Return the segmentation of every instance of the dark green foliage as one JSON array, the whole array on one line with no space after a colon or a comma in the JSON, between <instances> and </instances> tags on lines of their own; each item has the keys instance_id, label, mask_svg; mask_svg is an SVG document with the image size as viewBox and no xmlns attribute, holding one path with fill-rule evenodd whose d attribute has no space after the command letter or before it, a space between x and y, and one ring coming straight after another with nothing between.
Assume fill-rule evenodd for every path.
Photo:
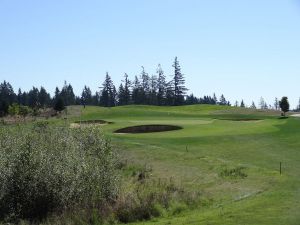
<instances>
[{"instance_id":1,"label":"dark green foliage","mask_svg":"<svg viewBox=\"0 0 300 225\"><path fill-rule=\"evenodd\" d=\"M226 99L223 94L221 96L218 104L221 105L227 105L228 103Z\"/></svg>"},{"instance_id":2,"label":"dark green foliage","mask_svg":"<svg viewBox=\"0 0 300 225\"><path fill-rule=\"evenodd\" d=\"M188 89L185 86L185 80L183 75L181 72L181 68L178 60L176 56L173 64L174 70L174 76L171 84L172 88L172 90L174 93L174 105L182 105L184 102L184 97Z\"/></svg>"},{"instance_id":3,"label":"dark green foliage","mask_svg":"<svg viewBox=\"0 0 300 225\"><path fill-rule=\"evenodd\" d=\"M243 108L245 108L245 105L243 100L242 99L240 107Z\"/></svg>"},{"instance_id":4,"label":"dark green foliage","mask_svg":"<svg viewBox=\"0 0 300 225\"><path fill-rule=\"evenodd\" d=\"M130 82L128 78L128 76L125 72L124 78L125 76L125 80L121 81L124 83L121 83L118 92L118 105L126 105L130 104L131 99L130 90Z\"/></svg>"},{"instance_id":5,"label":"dark green foliage","mask_svg":"<svg viewBox=\"0 0 300 225\"><path fill-rule=\"evenodd\" d=\"M117 96L116 89L111 78L107 72L106 75L105 80L102 86L101 94L100 99L100 104L101 106L110 107L116 106L116 98Z\"/></svg>"},{"instance_id":6,"label":"dark green foliage","mask_svg":"<svg viewBox=\"0 0 300 225\"><path fill-rule=\"evenodd\" d=\"M280 100L279 105L285 117L286 112L290 111L289 110L289 106L290 108L289 102L287 97L282 97L281 102Z\"/></svg>"},{"instance_id":7,"label":"dark green foliage","mask_svg":"<svg viewBox=\"0 0 300 225\"><path fill-rule=\"evenodd\" d=\"M93 98L92 93L90 88L86 86L85 85L81 95L81 103L84 105L92 105L93 103Z\"/></svg>"},{"instance_id":8,"label":"dark green foliage","mask_svg":"<svg viewBox=\"0 0 300 225\"><path fill-rule=\"evenodd\" d=\"M10 105L15 102L16 98L16 96L10 83L9 83L5 81L4 82L0 84L0 116L3 116L7 114L8 112L9 105Z\"/></svg>"},{"instance_id":9,"label":"dark green foliage","mask_svg":"<svg viewBox=\"0 0 300 225\"><path fill-rule=\"evenodd\" d=\"M157 70L158 77L157 82L157 104L160 105L165 105L166 103L166 97L167 87L166 78L162 69L161 65L159 63Z\"/></svg>"},{"instance_id":10,"label":"dark green foliage","mask_svg":"<svg viewBox=\"0 0 300 225\"><path fill-rule=\"evenodd\" d=\"M62 98L63 101L65 105L74 105L75 103L75 95L73 91L73 86L72 88L71 84L67 84L66 80L64 84L64 85L60 93L59 92L59 97Z\"/></svg>"},{"instance_id":11,"label":"dark green foliage","mask_svg":"<svg viewBox=\"0 0 300 225\"><path fill-rule=\"evenodd\" d=\"M38 100L40 107L44 108L50 105L51 101L51 98L49 93L47 93L46 89L43 87L41 87L38 95Z\"/></svg>"},{"instance_id":12,"label":"dark green foliage","mask_svg":"<svg viewBox=\"0 0 300 225\"><path fill-rule=\"evenodd\" d=\"M32 108L38 108L40 106L39 99L39 90L35 87L33 87L32 90L29 91L27 95L28 97L28 105Z\"/></svg>"},{"instance_id":13,"label":"dark green foliage","mask_svg":"<svg viewBox=\"0 0 300 225\"><path fill-rule=\"evenodd\" d=\"M56 98L56 101L54 105L54 110L58 112L60 112L64 110L65 109L65 105L63 100L60 96L57 100Z\"/></svg>"}]
</instances>

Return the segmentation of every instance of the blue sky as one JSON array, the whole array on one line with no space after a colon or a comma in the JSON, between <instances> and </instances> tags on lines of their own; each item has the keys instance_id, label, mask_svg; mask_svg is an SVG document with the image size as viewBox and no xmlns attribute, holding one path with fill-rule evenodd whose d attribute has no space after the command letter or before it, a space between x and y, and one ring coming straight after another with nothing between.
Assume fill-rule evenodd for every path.
<instances>
[{"instance_id":1,"label":"blue sky","mask_svg":"<svg viewBox=\"0 0 300 225\"><path fill-rule=\"evenodd\" d=\"M262 95L270 104L275 97L288 96L293 106L297 104L300 94L300 0L294 0L153 0L93 0L80 1L74 0L53 0L49 1L29 0L0 0L0 81L7 80L17 89L29 90L33 86L45 86L52 94L56 86L61 87L65 79L72 84L76 93L80 93L84 85L89 85L94 92L101 84L107 70L117 85L126 71L131 78L140 73L142 65L150 75L156 72L157 63L161 63L166 75L172 75L172 63L177 55L186 78L186 83L191 92L199 96L215 93L219 95L223 93L231 101L244 99L249 106L253 100L257 103Z\"/></svg>"}]
</instances>

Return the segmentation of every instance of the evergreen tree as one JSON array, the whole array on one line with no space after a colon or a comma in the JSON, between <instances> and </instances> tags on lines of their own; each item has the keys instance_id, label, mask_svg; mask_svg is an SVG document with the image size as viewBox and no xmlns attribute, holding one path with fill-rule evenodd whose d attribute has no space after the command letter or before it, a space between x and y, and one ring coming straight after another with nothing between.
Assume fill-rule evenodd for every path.
<instances>
[{"instance_id":1,"label":"evergreen tree","mask_svg":"<svg viewBox=\"0 0 300 225\"><path fill-rule=\"evenodd\" d=\"M167 83L166 94L165 104L168 105L174 105L174 93L173 82L171 81Z\"/></svg>"},{"instance_id":2,"label":"evergreen tree","mask_svg":"<svg viewBox=\"0 0 300 225\"><path fill-rule=\"evenodd\" d=\"M66 106L70 105L74 105L75 103L75 95L73 91L73 89L71 85L72 84L67 84L66 80L64 83L64 85L60 93L59 97L61 97L63 101Z\"/></svg>"},{"instance_id":3,"label":"evergreen tree","mask_svg":"<svg viewBox=\"0 0 300 225\"><path fill-rule=\"evenodd\" d=\"M280 100L279 105L282 111L284 116L287 114L285 113L289 111L289 106L290 108L289 102L287 97L282 97L281 102Z\"/></svg>"},{"instance_id":4,"label":"evergreen tree","mask_svg":"<svg viewBox=\"0 0 300 225\"><path fill-rule=\"evenodd\" d=\"M158 83L157 77L154 75L153 74L150 78L150 87L149 100L149 104L152 105L157 105L158 103L157 97Z\"/></svg>"},{"instance_id":5,"label":"evergreen tree","mask_svg":"<svg viewBox=\"0 0 300 225\"><path fill-rule=\"evenodd\" d=\"M98 92L96 91L95 95L92 96L92 104L95 105L100 105L100 94L101 96L100 92Z\"/></svg>"},{"instance_id":6,"label":"evergreen tree","mask_svg":"<svg viewBox=\"0 0 300 225\"><path fill-rule=\"evenodd\" d=\"M276 97L274 102L274 106L275 110L278 110L279 108L279 102L277 97Z\"/></svg>"},{"instance_id":7,"label":"evergreen tree","mask_svg":"<svg viewBox=\"0 0 300 225\"><path fill-rule=\"evenodd\" d=\"M124 78L125 76L125 80L123 81L124 83L124 102L126 105L130 104L131 98L130 100L131 96L130 89L131 83L128 77L128 74L125 73Z\"/></svg>"},{"instance_id":8,"label":"evergreen tree","mask_svg":"<svg viewBox=\"0 0 300 225\"><path fill-rule=\"evenodd\" d=\"M238 101L236 101L234 106L236 107L240 106L239 105Z\"/></svg>"},{"instance_id":9,"label":"evergreen tree","mask_svg":"<svg viewBox=\"0 0 300 225\"><path fill-rule=\"evenodd\" d=\"M124 81L123 79L121 85L119 86L118 97L118 104L121 105L126 105L130 104L130 82L128 78L128 76L125 72L124 78L125 77ZM124 82L124 86L123 84Z\"/></svg>"},{"instance_id":10,"label":"evergreen tree","mask_svg":"<svg viewBox=\"0 0 300 225\"><path fill-rule=\"evenodd\" d=\"M263 97L260 98L260 104L259 102L260 109L264 110L265 108L266 110L266 103Z\"/></svg>"},{"instance_id":11,"label":"evergreen tree","mask_svg":"<svg viewBox=\"0 0 300 225\"><path fill-rule=\"evenodd\" d=\"M226 99L223 94L222 94L219 101L219 105L228 105L228 103Z\"/></svg>"},{"instance_id":12,"label":"evergreen tree","mask_svg":"<svg viewBox=\"0 0 300 225\"><path fill-rule=\"evenodd\" d=\"M177 57L175 57L174 64L173 63L174 71L173 83L174 101L174 105L182 105L184 102L184 97L186 93L187 89L185 86L185 80L183 74L181 73L181 69Z\"/></svg>"},{"instance_id":13,"label":"evergreen tree","mask_svg":"<svg viewBox=\"0 0 300 225\"><path fill-rule=\"evenodd\" d=\"M165 105L166 101L166 95L167 89L166 78L160 64L159 63L157 70L158 77L157 84L158 90L157 97L157 101L158 105Z\"/></svg>"},{"instance_id":14,"label":"evergreen tree","mask_svg":"<svg viewBox=\"0 0 300 225\"><path fill-rule=\"evenodd\" d=\"M54 98L57 99L60 97L60 91L58 87L57 86L55 90L55 94Z\"/></svg>"},{"instance_id":15,"label":"evergreen tree","mask_svg":"<svg viewBox=\"0 0 300 225\"><path fill-rule=\"evenodd\" d=\"M103 84L100 99L100 105L107 107L112 107L116 105L116 98L117 96L115 87L107 71L105 80Z\"/></svg>"},{"instance_id":16,"label":"evergreen tree","mask_svg":"<svg viewBox=\"0 0 300 225\"><path fill-rule=\"evenodd\" d=\"M217 100L216 94L214 92L213 97L213 104L216 105L218 101Z\"/></svg>"},{"instance_id":17,"label":"evergreen tree","mask_svg":"<svg viewBox=\"0 0 300 225\"><path fill-rule=\"evenodd\" d=\"M149 104L150 86L150 78L148 74L149 73L146 73L144 68L142 65L142 71L140 76L141 84L140 94L140 98L142 102L140 103L145 104Z\"/></svg>"},{"instance_id":18,"label":"evergreen tree","mask_svg":"<svg viewBox=\"0 0 300 225\"><path fill-rule=\"evenodd\" d=\"M125 100L125 90L122 83L121 83L118 90L118 105L126 105Z\"/></svg>"},{"instance_id":19,"label":"evergreen tree","mask_svg":"<svg viewBox=\"0 0 300 225\"><path fill-rule=\"evenodd\" d=\"M22 94L21 101L21 105L23 105L26 106L24 105L28 106L28 94L24 91Z\"/></svg>"},{"instance_id":20,"label":"evergreen tree","mask_svg":"<svg viewBox=\"0 0 300 225\"><path fill-rule=\"evenodd\" d=\"M243 100L242 99L240 107L243 108L245 108L245 105Z\"/></svg>"},{"instance_id":21,"label":"evergreen tree","mask_svg":"<svg viewBox=\"0 0 300 225\"><path fill-rule=\"evenodd\" d=\"M15 102L16 96L14 92L12 87L9 82L4 81L4 82L0 84L0 116L3 116L7 114L8 112L9 105L10 105Z\"/></svg>"},{"instance_id":22,"label":"evergreen tree","mask_svg":"<svg viewBox=\"0 0 300 225\"><path fill-rule=\"evenodd\" d=\"M84 105L91 105L93 102L92 93L90 88L85 85L82 92L81 97L81 103Z\"/></svg>"},{"instance_id":23,"label":"evergreen tree","mask_svg":"<svg viewBox=\"0 0 300 225\"><path fill-rule=\"evenodd\" d=\"M199 99L192 94L190 94L190 95L186 97L186 99L185 104L189 105L198 104L199 103ZM205 95L204 99L206 97Z\"/></svg>"},{"instance_id":24,"label":"evergreen tree","mask_svg":"<svg viewBox=\"0 0 300 225\"><path fill-rule=\"evenodd\" d=\"M33 87L28 93L28 103L29 107L34 108L38 108L40 107L39 98L39 89L35 87Z\"/></svg>"},{"instance_id":25,"label":"evergreen tree","mask_svg":"<svg viewBox=\"0 0 300 225\"><path fill-rule=\"evenodd\" d=\"M49 93L47 93L46 89L43 87L41 87L39 92L38 95L38 101L41 107L43 107L43 108L50 105L50 102L51 98Z\"/></svg>"},{"instance_id":26,"label":"evergreen tree","mask_svg":"<svg viewBox=\"0 0 300 225\"><path fill-rule=\"evenodd\" d=\"M137 76L135 76L135 78L132 89L132 98L133 104L142 104L143 102L143 94L141 85L139 80Z\"/></svg>"},{"instance_id":27,"label":"evergreen tree","mask_svg":"<svg viewBox=\"0 0 300 225\"><path fill-rule=\"evenodd\" d=\"M17 102L20 106L22 103L22 92L20 88L18 89Z\"/></svg>"},{"instance_id":28,"label":"evergreen tree","mask_svg":"<svg viewBox=\"0 0 300 225\"><path fill-rule=\"evenodd\" d=\"M255 109L256 109L256 106L253 100L250 108Z\"/></svg>"},{"instance_id":29,"label":"evergreen tree","mask_svg":"<svg viewBox=\"0 0 300 225\"><path fill-rule=\"evenodd\" d=\"M54 105L54 110L58 112L60 112L64 110L65 109L65 105L63 100L62 97L58 97L60 98L56 99L56 101Z\"/></svg>"}]
</instances>

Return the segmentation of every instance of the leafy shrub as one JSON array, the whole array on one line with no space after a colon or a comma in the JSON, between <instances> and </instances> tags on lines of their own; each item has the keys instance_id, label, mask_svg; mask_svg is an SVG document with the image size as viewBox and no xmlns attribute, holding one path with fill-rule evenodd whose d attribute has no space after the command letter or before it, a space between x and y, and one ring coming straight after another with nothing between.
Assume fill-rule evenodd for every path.
<instances>
[{"instance_id":1,"label":"leafy shrub","mask_svg":"<svg viewBox=\"0 0 300 225\"><path fill-rule=\"evenodd\" d=\"M110 146L110 144L96 127L79 129L55 128L48 127L46 124L37 124L33 129L17 128L4 128L0 129L0 220L14 220L25 219L34 220L41 219L52 213L58 213L78 209L99 208L107 202L116 198L118 191L118 175L115 168L115 155Z\"/></svg>"}]
</instances>

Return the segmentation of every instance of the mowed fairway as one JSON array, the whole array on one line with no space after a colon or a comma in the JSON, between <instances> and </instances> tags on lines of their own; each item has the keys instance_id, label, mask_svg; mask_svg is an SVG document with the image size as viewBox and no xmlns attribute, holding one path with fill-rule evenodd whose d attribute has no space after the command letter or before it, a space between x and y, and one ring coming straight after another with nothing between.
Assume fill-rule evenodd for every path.
<instances>
[{"instance_id":1,"label":"mowed fairway","mask_svg":"<svg viewBox=\"0 0 300 225\"><path fill-rule=\"evenodd\" d=\"M173 224L244 225L248 224L293 225L300 225L300 118L293 117L286 119L280 119L275 115L271 113L238 109L230 107L196 105L192 106L168 107L140 106L128 106L111 108L89 107L82 109L82 120L102 119L114 123L102 126L105 133L112 139L112 143L120 148L127 159L133 162L143 165L148 165L153 168L152 175L153 179L159 178L172 179L187 188L193 190L200 190L202 194L202 203L195 209L185 211L177 216L167 216L136 224ZM135 134L115 134L115 130L129 126L141 125L156 124L183 126L182 130L155 133ZM220 176L225 169L233 169L241 167L246 177ZM279 167L282 161L282 175L279 174Z\"/></svg>"}]
</instances>

